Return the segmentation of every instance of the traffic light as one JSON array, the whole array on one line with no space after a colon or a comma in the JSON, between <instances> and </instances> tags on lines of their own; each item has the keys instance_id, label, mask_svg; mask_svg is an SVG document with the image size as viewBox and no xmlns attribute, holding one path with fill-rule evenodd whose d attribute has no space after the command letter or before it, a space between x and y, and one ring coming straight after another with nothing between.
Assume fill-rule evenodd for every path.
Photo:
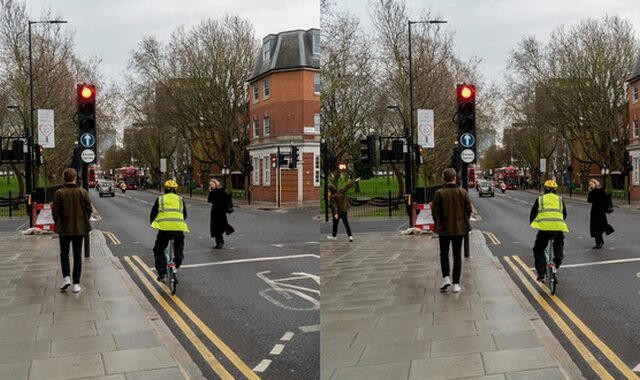
<instances>
[{"instance_id":1,"label":"traffic light","mask_svg":"<svg viewBox=\"0 0 640 380\"><path fill-rule=\"evenodd\" d=\"M253 171L253 167L249 151L248 150L244 150L243 155L243 174L248 175Z\"/></svg>"},{"instance_id":2,"label":"traffic light","mask_svg":"<svg viewBox=\"0 0 640 380\"><path fill-rule=\"evenodd\" d=\"M361 162L368 165L372 167L376 166L377 162L376 157L376 144L377 136L370 135L365 138L360 140L361 146L360 150L361 154Z\"/></svg>"},{"instance_id":3,"label":"traffic light","mask_svg":"<svg viewBox=\"0 0 640 380\"><path fill-rule=\"evenodd\" d=\"M80 149L80 157L82 162L87 164L95 162L96 156L96 101L96 97L95 86L91 84L77 84L77 121L79 132L78 141Z\"/></svg>"},{"instance_id":4,"label":"traffic light","mask_svg":"<svg viewBox=\"0 0 640 380\"><path fill-rule=\"evenodd\" d=\"M286 166L287 164L286 155L282 153L280 153L278 159L278 167Z\"/></svg>"},{"instance_id":5,"label":"traffic light","mask_svg":"<svg viewBox=\"0 0 640 380\"><path fill-rule=\"evenodd\" d=\"M43 147L40 145L35 145L34 148L35 158L35 162L33 163L37 166L43 164Z\"/></svg>"},{"instance_id":6,"label":"traffic light","mask_svg":"<svg viewBox=\"0 0 640 380\"><path fill-rule=\"evenodd\" d=\"M420 145L419 144L415 144L414 149L415 158L414 161L417 167L418 166L423 164L423 154L422 156L423 151L423 147Z\"/></svg>"},{"instance_id":7,"label":"traffic light","mask_svg":"<svg viewBox=\"0 0 640 380\"><path fill-rule=\"evenodd\" d=\"M460 160L466 164L470 164L476 161L476 128L475 105L476 94L474 85L464 84L457 84L457 109L456 116L458 127L458 142L460 149Z\"/></svg>"},{"instance_id":8,"label":"traffic light","mask_svg":"<svg viewBox=\"0 0 640 380\"><path fill-rule=\"evenodd\" d=\"M278 164L277 160L277 156L273 155L275 156L271 156L271 162L272 168L277 168L277 164Z\"/></svg>"},{"instance_id":9,"label":"traffic light","mask_svg":"<svg viewBox=\"0 0 640 380\"><path fill-rule=\"evenodd\" d=\"M289 164L289 168L292 169L298 168L297 167L298 159L298 155L299 149L297 146L291 146L291 160Z\"/></svg>"}]
</instances>

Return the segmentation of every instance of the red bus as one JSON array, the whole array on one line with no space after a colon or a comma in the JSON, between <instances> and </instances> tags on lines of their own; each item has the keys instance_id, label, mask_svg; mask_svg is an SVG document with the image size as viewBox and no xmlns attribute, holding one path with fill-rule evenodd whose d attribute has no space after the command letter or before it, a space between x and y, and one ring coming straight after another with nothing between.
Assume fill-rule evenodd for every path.
<instances>
[{"instance_id":1,"label":"red bus","mask_svg":"<svg viewBox=\"0 0 640 380\"><path fill-rule=\"evenodd\" d=\"M88 167L88 184L89 188L95 188L96 184L96 172L95 167L96 166L92 165Z\"/></svg>"},{"instance_id":2,"label":"red bus","mask_svg":"<svg viewBox=\"0 0 640 380\"><path fill-rule=\"evenodd\" d=\"M512 190L517 189L518 183L518 168L510 166L506 167L498 168L494 169L494 180L499 182L501 181L505 183L507 189Z\"/></svg>"},{"instance_id":3,"label":"red bus","mask_svg":"<svg viewBox=\"0 0 640 380\"><path fill-rule=\"evenodd\" d=\"M479 169L474 166L469 166L468 169L468 187L471 188L475 188L479 172Z\"/></svg>"},{"instance_id":4,"label":"red bus","mask_svg":"<svg viewBox=\"0 0 640 380\"><path fill-rule=\"evenodd\" d=\"M136 190L139 184L139 175L140 171L139 168L133 167L123 167L115 169L114 173L115 181L118 183L123 182L127 185L127 190Z\"/></svg>"}]
</instances>

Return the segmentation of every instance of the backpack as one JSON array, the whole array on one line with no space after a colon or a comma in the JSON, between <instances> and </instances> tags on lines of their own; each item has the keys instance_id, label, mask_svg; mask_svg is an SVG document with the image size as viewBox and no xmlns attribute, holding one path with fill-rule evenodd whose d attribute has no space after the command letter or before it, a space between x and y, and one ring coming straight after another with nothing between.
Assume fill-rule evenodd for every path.
<instances>
[{"instance_id":1,"label":"backpack","mask_svg":"<svg viewBox=\"0 0 640 380\"><path fill-rule=\"evenodd\" d=\"M614 212L614 207L613 205L611 193L606 193L607 199L607 206L606 213L610 214Z\"/></svg>"},{"instance_id":2,"label":"backpack","mask_svg":"<svg viewBox=\"0 0 640 380\"><path fill-rule=\"evenodd\" d=\"M228 214L233 213L234 209L234 207L231 193L226 193L227 199L227 206L226 213Z\"/></svg>"}]
</instances>

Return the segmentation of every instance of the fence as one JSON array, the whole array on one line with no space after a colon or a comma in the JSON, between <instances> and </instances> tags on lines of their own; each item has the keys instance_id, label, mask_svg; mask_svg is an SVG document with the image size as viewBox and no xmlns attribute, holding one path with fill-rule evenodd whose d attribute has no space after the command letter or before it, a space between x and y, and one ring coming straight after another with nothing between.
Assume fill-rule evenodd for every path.
<instances>
[{"instance_id":1,"label":"fence","mask_svg":"<svg viewBox=\"0 0 640 380\"><path fill-rule=\"evenodd\" d=\"M392 195L391 190L384 193L378 192L372 193L362 192L356 193L352 191L347 193L347 195L351 201L353 207L349 211L349 215L352 217L401 217L406 216L406 201L404 197L398 197L396 192Z\"/></svg>"},{"instance_id":2,"label":"fence","mask_svg":"<svg viewBox=\"0 0 640 380\"><path fill-rule=\"evenodd\" d=\"M0 217L9 217L26 216L27 214L26 200L24 197L20 198L18 196L18 192L7 191L9 192L0 193Z\"/></svg>"}]
</instances>

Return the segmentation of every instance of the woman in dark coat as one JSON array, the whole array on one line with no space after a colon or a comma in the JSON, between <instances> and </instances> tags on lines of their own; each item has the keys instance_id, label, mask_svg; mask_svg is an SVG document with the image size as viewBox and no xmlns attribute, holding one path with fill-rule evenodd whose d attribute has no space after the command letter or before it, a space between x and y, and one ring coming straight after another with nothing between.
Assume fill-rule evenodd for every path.
<instances>
[{"instance_id":1,"label":"woman in dark coat","mask_svg":"<svg viewBox=\"0 0 640 380\"><path fill-rule=\"evenodd\" d=\"M606 213L608 206L608 199L605 189L601 187L599 182L595 179L591 179L589 182L589 192L587 201L592 204L590 212L590 236L594 238L596 244L592 249L601 249L604 243L603 237L603 233L609 234L613 232L613 228L608 223Z\"/></svg>"},{"instance_id":2,"label":"woman in dark coat","mask_svg":"<svg viewBox=\"0 0 640 380\"><path fill-rule=\"evenodd\" d=\"M216 245L212 248L217 249L221 249L224 244L223 234L227 231L228 227L227 215L228 205L228 201L226 191L221 186L219 181L211 178L208 197L208 203L212 204L211 208L210 225L210 237L215 238Z\"/></svg>"}]
</instances>

